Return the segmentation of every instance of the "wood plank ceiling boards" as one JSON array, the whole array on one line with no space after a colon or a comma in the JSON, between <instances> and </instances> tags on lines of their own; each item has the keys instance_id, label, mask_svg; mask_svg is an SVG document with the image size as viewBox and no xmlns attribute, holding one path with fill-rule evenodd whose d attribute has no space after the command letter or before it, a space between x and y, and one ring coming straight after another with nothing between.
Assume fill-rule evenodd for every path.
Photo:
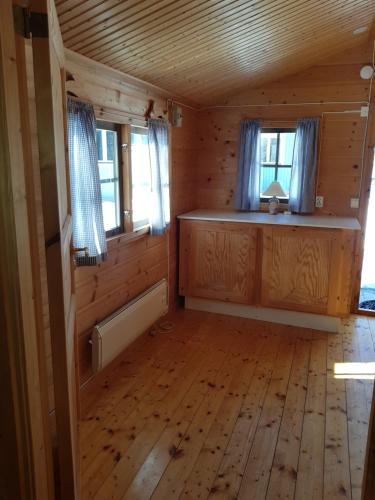
<instances>
[{"instance_id":1,"label":"wood plank ceiling boards","mask_svg":"<svg viewBox=\"0 0 375 500\"><path fill-rule=\"evenodd\" d=\"M359 44L368 40L375 9L375 0L255 0L126 0L56 0L64 44L68 48L126 73L162 87L174 94L182 95L191 102L202 104L218 103L221 97L232 94L249 86L255 86L296 72L312 66L325 57ZM353 31L360 27L366 27L367 31L354 35Z\"/></svg>"}]
</instances>

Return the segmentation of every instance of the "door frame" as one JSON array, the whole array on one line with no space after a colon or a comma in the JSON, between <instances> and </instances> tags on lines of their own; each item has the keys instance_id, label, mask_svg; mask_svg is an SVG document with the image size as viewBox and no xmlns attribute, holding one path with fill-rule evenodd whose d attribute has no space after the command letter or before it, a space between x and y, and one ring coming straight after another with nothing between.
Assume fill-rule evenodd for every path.
<instances>
[{"instance_id":1,"label":"door frame","mask_svg":"<svg viewBox=\"0 0 375 500\"><path fill-rule=\"evenodd\" d=\"M48 418L47 394L44 386L43 339L38 325L39 297L37 293L35 270L32 259L33 249L33 220L29 217L32 201L28 195L28 167L24 146L27 139L21 113L19 78L19 60L16 49L16 39L14 30L12 0L1 0L0 5L0 154L2 169L0 180L0 233L2 237L2 248L0 254L0 325L1 410L0 415L1 434L0 459L4 481L0 482L0 494L6 498L47 500L55 498L50 435L45 423Z\"/></svg>"},{"instance_id":2,"label":"door frame","mask_svg":"<svg viewBox=\"0 0 375 500\"><path fill-rule=\"evenodd\" d=\"M360 315L375 316L375 311L368 311L359 309L359 301L363 260L364 252L365 235L368 211L374 155L375 141L375 103L370 103L367 128L367 132L364 141L363 160L362 175L360 189L360 203L358 215L358 219L361 226L361 230L357 232L355 247L354 259L352 273L352 281L353 285L352 294L351 313Z\"/></svg>"},{"instance_id":3,"label":"door frame","mask_svg":"<svg viewBox=\"0 0 375 500\"><path fill-rule=\"evenodd\" d=\"M59 493L63 499L79 498L78 408L77 390L74 280L71 242L72 228L70 205L70 190L67 151L67 128L65 78L65 53L60 31L54 0L30 0L30 9L32 20L34 15L46 25L41 30L37 27L32 39L35 99L43 216L50 328L56 423L56 456L57 460Z\"/></svg>"}]
</instances>

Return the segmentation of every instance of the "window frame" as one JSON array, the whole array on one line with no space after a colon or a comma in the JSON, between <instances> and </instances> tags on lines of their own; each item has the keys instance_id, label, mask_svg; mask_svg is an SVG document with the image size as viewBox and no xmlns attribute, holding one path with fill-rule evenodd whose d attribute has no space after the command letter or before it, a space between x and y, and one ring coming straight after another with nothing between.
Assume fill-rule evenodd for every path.
<instances>
[{"instance_id":1,"label":"window frame","mask_svg":"<svg viewBox=\"0 0 375 500\"><path fill-rule=\"evenodd\" d=\"M296 127L264 127L261 129L261 133L277 133L276 154L276 164L266 164L261 161L261 169L268 167L275 167L275 180L277 180L278 169L283 168L290 168L292 171L292 165L279 165L279 156L280 134L285 133L291 132L296 133ZM260 203L266 203L269 201L270 197L260 195ZM285 204L289 204L289 196L285 198L279 198L280 203Z\"/></svg>"},{"instance_id":2,"label":"window frame","mask_svg":"<svg viewBox=\"0 0 375 500\"><path fill-rule=\"evenodd\" d=\"M133 221L132 198L132 175L131 152L131 127L146 129L148 128L142 125L118 123L110 121L106 121L97 119L97 129L117 131L119 180L119 194L120 216L120 225L110 230L106 231L106 236L107 240L115 237L127 235L131 240L138 235L141 236L149 233L150 229L150 223L140 226L134 227Z\"/></svg>"},{"instance_id":3,"label":"window frame","mask_svg":"<svg viewBox=\"0 0 375 500\"><path fill-rule=\"evenodd\" d=\"M113 131L117 132L117 141L118 163L118 175L119 191L119 195L120 225L107 231L106 232L106 239L122 234L125 230L124 221L124 202L123 187L124 181L123 162L122 131L122 124L106 121L97 120L96 125L96 129L104 130L109 131ZM102 184L102 181L99 182Z\"/></svg>"},{"instance_id":4,"label":"window frame","mask_svg":"<svg viewBox=\"0 0 375 500\"><path fill-rule=\"evenodd\" d=\"M139 231L145 228L150 227L150 222L142 221L140 222L146 222L145 224L134 227L133 214L132 178L132 166L131 143L131 131L133 126L136 129L141 129L145 131L145 135L148 135L148 127L143 125L131 124L127 125L128 133L128 160L127 158L128 170L127 177L129 184L129 205L131 213L132 232Z\"/></svg>"}]
</instances>

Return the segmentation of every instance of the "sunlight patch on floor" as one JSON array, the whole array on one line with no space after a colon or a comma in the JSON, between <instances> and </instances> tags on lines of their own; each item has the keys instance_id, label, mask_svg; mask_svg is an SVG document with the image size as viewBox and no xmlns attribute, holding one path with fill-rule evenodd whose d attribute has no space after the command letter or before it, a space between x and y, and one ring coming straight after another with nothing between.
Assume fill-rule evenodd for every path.
<instances>
[{"instance_id":1,"label":"sunlight patch on floor","mask_svg":"<svg viewBox=\"0 0 375 500\"><path fill-rule=\"evenodd\" d=\"M375 362L348 362L344 363L335 363L334 368L334 374L335 378L342 379L369 379L371 380L375 378Z\"/></svg>"}]
</instances>

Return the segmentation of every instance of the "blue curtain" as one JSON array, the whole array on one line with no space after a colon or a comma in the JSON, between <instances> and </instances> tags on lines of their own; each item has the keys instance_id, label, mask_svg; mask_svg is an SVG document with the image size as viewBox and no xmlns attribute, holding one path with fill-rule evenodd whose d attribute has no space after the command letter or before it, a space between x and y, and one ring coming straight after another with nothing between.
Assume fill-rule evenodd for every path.
<instances>
[{"instance_id":1,"label":"blue curtain","mask_svg":"<svg viewBox=\"0 0 375 500\"><path fill-rule=\"evenodd\" d=\"M70 180L73 229L73 243L75 248L85 248L86 250L75 254L76 264L80 266L96 265L106 258L107 249L106 238L103 221L102 205L96 139L96 122L93 108L90 104L77 101L68 97L68 133Z\"/></svg>"},{"instance_id":2,"label":"blue curtain","mask_svg":"<svg viewBox=\"0 0 375 500\"><path fill-rule=\"evenodd\" d=\"M315 189L317 162L317 149L319 122L319 118L301 118L297 123L291 178L289 200L289 209L295 213L311 213L314 211L315 199Z\"/></svg>"},{"instance_id":3,"label":"blue curtain","mask_svg":"<svg viewBox=\"0 0 375 500\"><path fill-rule=\"evenodd\" d=\"M238 155L237 178L235 205L236 208L242 210L258 210L260 205L260 162L261 132L261 122L256 120L242 120L240 127L240 135Z\"/></svg>"},{"instance_id":4,"label":"blue curtain","mask_svg":"<svg viewBox=\"0 0 375 500\"><path fill-rule=\"evenodd\" d=\"M150 155L152 195L150 223L151 227L151 235L157 235L164 234L169 225L170 219L169 177L168 140L168 125L166 121L161 119L148 119L148 139Z\"/></svg>"}]
</instances>

